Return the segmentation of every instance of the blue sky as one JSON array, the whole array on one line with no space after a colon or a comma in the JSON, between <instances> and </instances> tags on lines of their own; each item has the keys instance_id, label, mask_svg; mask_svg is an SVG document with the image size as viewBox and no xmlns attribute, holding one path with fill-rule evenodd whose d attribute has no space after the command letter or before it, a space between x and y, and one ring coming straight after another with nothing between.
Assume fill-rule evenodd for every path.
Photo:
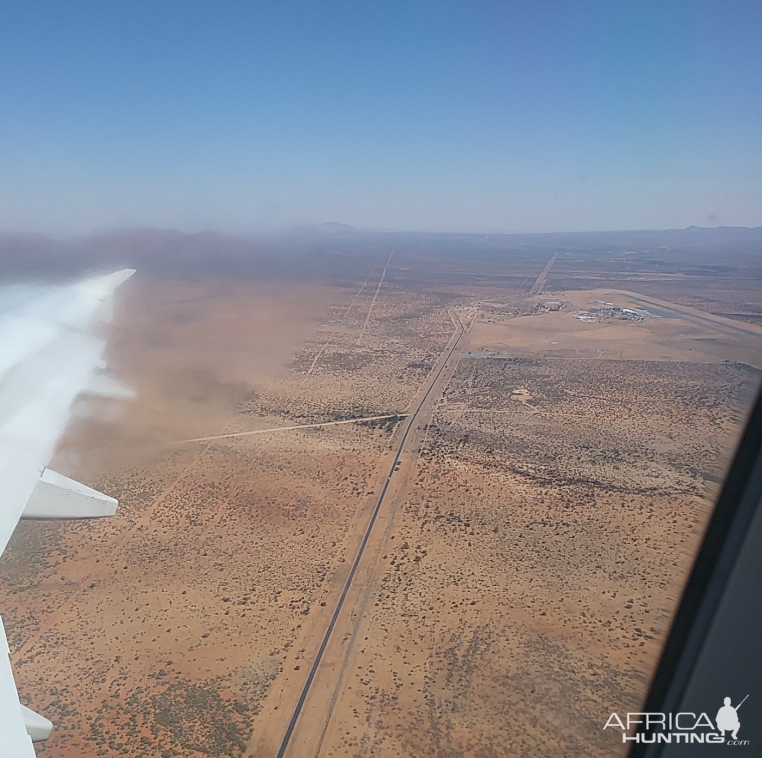
<instances>
[{"instance_id":1,"label":"blue sky","mask_svg":"<svg viewBox=\"0 0 762 758\"><path fill-rule=\"evenodd\" d=\"M327 220L372 227L437 230L532 231L679 227L689 225L762 225L762 4L755 0L668 0L437 2L297 2L129 0L51 2L27 1L0 5L0 229L69 233L134 225L247 232Z\"/></svg>"}]
</instances>

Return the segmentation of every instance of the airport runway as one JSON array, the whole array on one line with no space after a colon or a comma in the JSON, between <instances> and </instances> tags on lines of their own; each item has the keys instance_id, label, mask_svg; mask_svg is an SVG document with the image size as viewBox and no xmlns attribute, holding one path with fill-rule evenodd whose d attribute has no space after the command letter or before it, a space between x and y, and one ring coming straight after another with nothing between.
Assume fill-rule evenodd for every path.
<instances>
[{"instance_id":1,"label":"airport runway","mask_svg":"<svg viewBox=\"0 0 762 758\"><path fill-rule=\"evenodd\" d=\"M759 339L762 335L762 328L752 324L700 311L692 307L679 305L643 295L630 292L623 292L635 306L645 308L655 315L663 317L674 317L682 319L697 326L708 328L729 337L746 337L751 336Z\"/></svg>"}]
</instances>

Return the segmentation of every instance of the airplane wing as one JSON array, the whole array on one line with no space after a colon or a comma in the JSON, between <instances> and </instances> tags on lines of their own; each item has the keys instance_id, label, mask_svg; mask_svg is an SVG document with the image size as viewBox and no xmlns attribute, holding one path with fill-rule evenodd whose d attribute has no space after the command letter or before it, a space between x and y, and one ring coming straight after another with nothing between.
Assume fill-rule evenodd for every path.
<instances>
[{"instance_id":1,"label":"airplane wing","mask_svg":"<svg viewBox=\"0 0 762 758\"><path fill-rule=\"evenodd\" d=\"M102 373L105 342L98 334L98 326L110 318L112 297L116 288L135 272L131 268L67 286L11 288L0 293L0 554L4 551L19 519L91 518L112 515L116 512L117 501L46 468L58 439L66 427L72 403L81 392L90 392L124 397L126 391ZM0 617L0 742L2 754L14 758L31 758L35 753L32 742L48 737L53 726L48 720L20 704L12 672L5 633Z\"/></svg>"}]
</instances>

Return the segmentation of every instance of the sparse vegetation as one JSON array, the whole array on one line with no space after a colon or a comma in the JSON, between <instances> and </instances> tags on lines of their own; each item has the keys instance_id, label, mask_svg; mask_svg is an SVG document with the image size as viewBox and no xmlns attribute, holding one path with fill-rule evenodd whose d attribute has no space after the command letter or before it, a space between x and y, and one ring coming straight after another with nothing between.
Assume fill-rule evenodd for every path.
<instances>
[{"instance_id":1,"label":"sparse vegetation","mask_svg":"<svg viewBox=\"0 0 762 758\"><path fill-rule=\"evenodd\" d=\"M448 308L475 305L491 328L568 315L537 306L537 299L572 301L578 294L547 291L619 285L751 320L757 284L727 279L714 290L709 278L684 272L680 294L643 273L661 267L662 252L627 257L629 280L599 252L569 251L548 274L545 294L528 299L525 292L548 261L547 251L491 249L489 257L437 257L427 251L396 259L366 323L375 282L362 286L379 252L336 274L329 315L294 355L273 342L273 364L291 360L288 372L244 381L267 353L238 349L255 329L279 328L270 311L261 314L246 282L205 284L154 280L121 316L113 352L143 392L114 427L120 431L113 442L97 419L82 420L72 430L64 460L99 461L85 482L121 498L118 516L99 523L21 524L0 567L4 617L23 701L56 722L55 734L38 754L66 758L84 755L177 758L242 755L255 737L289 716L285 685L304 680L320 635L388 470L381 466L394 433L454 332ZM740 362L601 359L537 354L530 343L521 355L483 345L464 358L432 408L431 423L415 437L421 451L413 468L397 467L408 482L374 565L375 579L324 743L323 755L490 757L516 751L535 756L610 756L596 719L613 704L621 710L641 699L677 594L759 373ZM167 419L167 407L181 417L203 413L205 428L171 434L162 426L162 441L213 433L389 415L373 421L173 447L155 446L136 463L125 455ZM178 356L204 349L209 364L178 391ZM203 325L211 302L217 319Z\"/></svg>"}]
</instances>

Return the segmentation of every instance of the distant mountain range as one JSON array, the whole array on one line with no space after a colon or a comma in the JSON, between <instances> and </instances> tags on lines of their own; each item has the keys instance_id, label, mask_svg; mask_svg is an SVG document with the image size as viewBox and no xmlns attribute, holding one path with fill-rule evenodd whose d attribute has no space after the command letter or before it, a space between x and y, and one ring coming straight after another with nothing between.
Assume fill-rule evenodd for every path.
<instances>
[{"instance_id":1,"label":"distant mountain range","mask_svg":"<svg viewBox=\"0 0 762 758\"><path fill-rule=\"evenodd\" d=\"M335 222L320 222L292 227L291 232L300 233L335 234L360 231L358 228L351 225Z\"/></svg>"}]
</instances>

